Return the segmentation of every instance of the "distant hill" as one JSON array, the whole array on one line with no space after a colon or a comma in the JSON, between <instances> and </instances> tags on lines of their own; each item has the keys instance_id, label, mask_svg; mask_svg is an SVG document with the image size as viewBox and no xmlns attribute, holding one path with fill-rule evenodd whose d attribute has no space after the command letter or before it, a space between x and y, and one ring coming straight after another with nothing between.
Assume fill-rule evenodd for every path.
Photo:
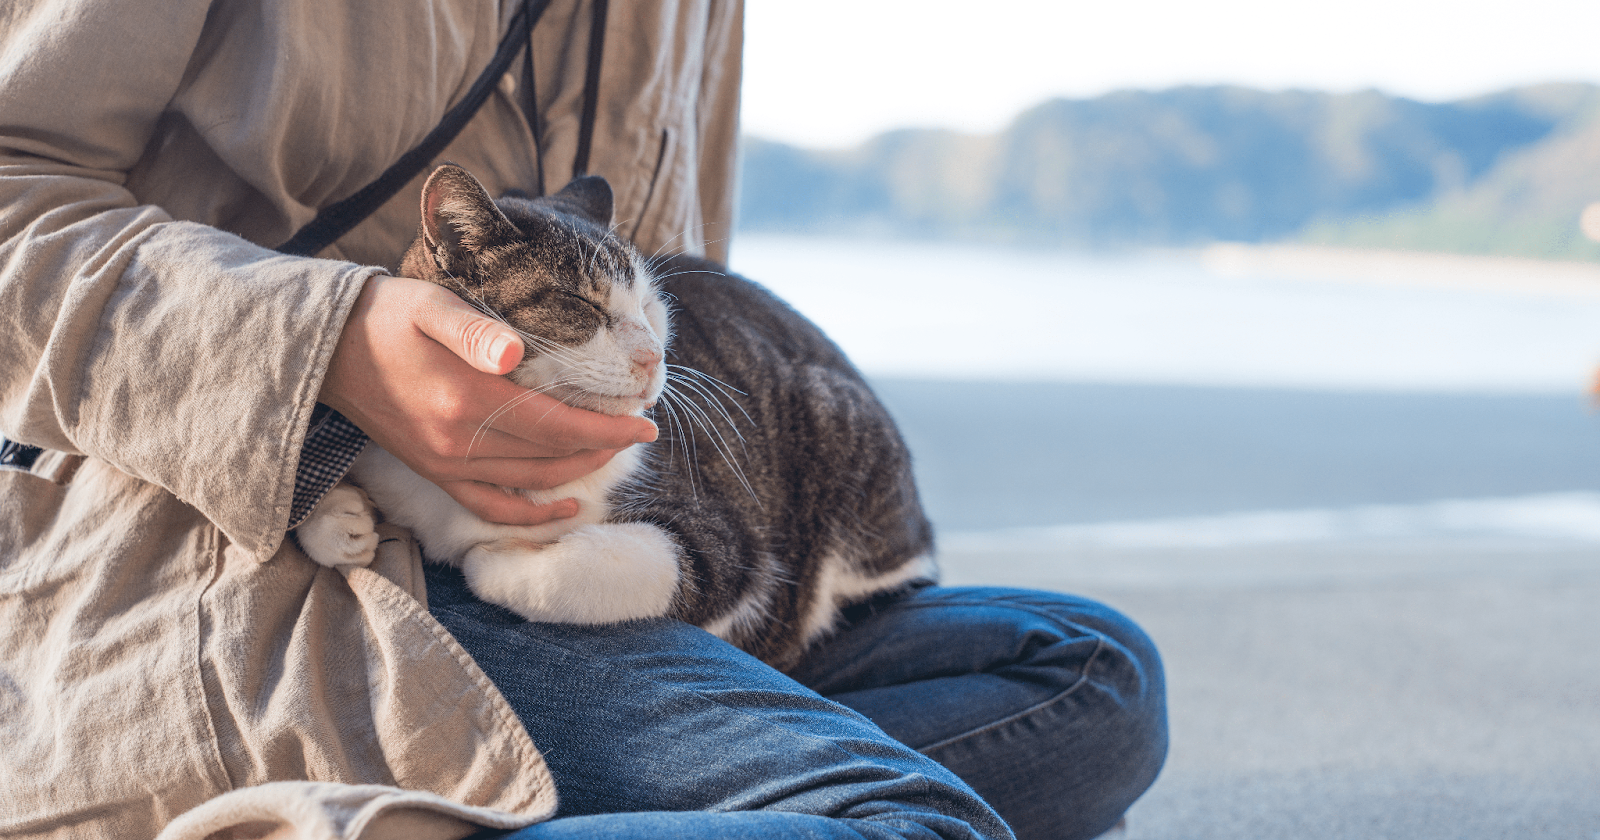
<instances>
[{"instance_id":1,"label":"distant hill","mask_svg":"<svg viewBox=\"0 0 1600 840\"><path fill-rule=\"evenodd\" d=\"M1427 103L1370 92L1347 94L1212 87L1120 92L1089 100L1054 100L1030 109L999 134L979 136L936 130L896 130L848 150L808 150L751 137L744 142L741 225L744 229L981 239L1096 247L1303 240L1321 243L1600 259L1600 247L1578 235L1577 215L1589 202L1600 201L1600 87L1570 84L1528 87L1456 102Z\"/></svg>"}]
</instances>

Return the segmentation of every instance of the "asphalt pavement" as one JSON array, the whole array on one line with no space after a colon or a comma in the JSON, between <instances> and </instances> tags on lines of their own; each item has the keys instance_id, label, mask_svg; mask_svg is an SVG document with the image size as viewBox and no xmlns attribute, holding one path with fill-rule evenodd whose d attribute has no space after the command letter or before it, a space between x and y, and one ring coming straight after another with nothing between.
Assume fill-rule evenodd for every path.
<instances>
[{"instance_id":1,"label":"asphalt pavement","mask_svg":"<svg viewBox=\"0 0 1600 840\"><path fill-rule=\"evenodd\" d=\"M1600 840L1600 553L1536 544L1483 549L1443 543L1435 546L1278 546L1238 549L1103 551L1058 555L947 551L942 559L948 583L1015 585L1074 592L1104 601L1138 620L1163 653L1169 687L1171 748L1164 774L1129 813L1126 840L1491 840Z\"/></svg>"},{"instance_id":2,"label":"asphalt pavement","mask_svg":"<svg viewBox=\"0 0 1600 840\"><path fill-rule=\"evenodd\" d=\"M1172 739L1169 762L1153 788L1130 810L1125 840L1490 840L1600 840L1600 540L1570 535L1405 530L1347 534L1253 533L1185 543L1183 533L1249 511L1424 505L1441 499L1534 498L1600 491L1600 425L1577 396L1334 394L1129 386L884 382L877 387L907 432L934 518L947 539L941 557L947 583L1019 585L1074 592L1103 600L1135 618L1157 640L1168 673ZM1160 540L1121 539L1129 529L1039 530L1054 524L1167 522Z\"/></svg>"}]
</instances>

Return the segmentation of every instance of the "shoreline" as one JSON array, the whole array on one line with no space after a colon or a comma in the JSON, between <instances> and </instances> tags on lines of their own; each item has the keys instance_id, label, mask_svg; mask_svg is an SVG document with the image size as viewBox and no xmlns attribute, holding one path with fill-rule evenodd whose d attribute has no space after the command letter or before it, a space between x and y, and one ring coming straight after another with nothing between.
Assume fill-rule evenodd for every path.
<instances>
[{"instance_id":1,"label":"shoreline","mask_svg":"<svg viewBox=\"0 0 1600 840\"><path fill-rule=\"evenodd\" d=\"M1484 291L1587 298L1600 297L1600 263L1460 253L1282 243L1268 244L1221 242L1191 247L1154 246L1104 250L954 239L923 239L891 236L796 233L760 230L738 232L733 240L735 252L741 242L842 244L853 248L946 248L959 250L998 251L1048 258L1054 256L1089 260L1138 256L1196 261L1204 270L1221 277L1297 280ZM736 257L732 270L742 270Z\"/></svg>"},{"instance_id":2,"label":"shoreline","mask_svg":"<svg viewBox=\"0 0 1600 840\"><path fill-rule=\"evenodd\" d=\"M1423 251L1410 251L1285 244L1265 245L1221 242L1192 251L1207 270L1224 277L1258 277L1455 289L1600 299L1600 263Z\"/></svg>"}]
</instances>

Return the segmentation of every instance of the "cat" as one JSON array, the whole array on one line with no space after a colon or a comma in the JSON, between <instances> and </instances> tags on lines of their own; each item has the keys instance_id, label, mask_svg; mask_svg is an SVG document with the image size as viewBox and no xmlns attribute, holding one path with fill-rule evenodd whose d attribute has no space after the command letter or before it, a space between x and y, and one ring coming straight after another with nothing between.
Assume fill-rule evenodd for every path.
<instances>
[{"instance_id":1,"label":"cat","mask_svg":"<svg viewBox=\"0 0 1600 840\"><path fill-rule=\"evenodd\" d=\"M311 558L328 566L369 563L376 545L373 511L412 530L427 559L461 567L474 594L534 621L596 624L667 615L699 626L783 670L835 627L844 606L933 582L932 529L921 509L906 448L888 413L841 351L808 321L764 289L705 260L681 255L648 261L612 230L613 196L600 177L579 178L549 198L507 196L496 202L466 170L446 163L432 173L423 188L421 231L403 259L399 273L445 286L524 335L526 354L510 379L576 406L611 414L654 414L661 430L659 441L625 448L591 476L539 493L518 491L537 501L577 498L579 515L540 526L504 526L483 521L372 442L296 533Z\"/></svg>"}]
</instances>

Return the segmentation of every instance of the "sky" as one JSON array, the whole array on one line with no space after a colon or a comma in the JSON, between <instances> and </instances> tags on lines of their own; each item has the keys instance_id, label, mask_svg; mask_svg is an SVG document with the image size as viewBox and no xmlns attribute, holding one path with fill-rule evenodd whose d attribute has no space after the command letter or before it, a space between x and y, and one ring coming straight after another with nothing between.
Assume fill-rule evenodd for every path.
<instances>
[{"instance_id":1,"label":"sky","mask_svg":"<svg viewBox=\"0 0 1600 840\"><path fill-rule=\"evenodd\" d=\"M932 0L747 0L742 121L746 133L813 147L848 146L889 128L942 127L971 132L997 131L1023 109L1051 97L1090 97L1118 89L1228 83L1273 90L1303 88L1343 92L1370 88L1428 101L1442 101L1545 81L1600 81L1600 0L1517 0L1510 2L1411 0L1209 0L985 0L962 3Z\"/></svg>"}]
</instances>

